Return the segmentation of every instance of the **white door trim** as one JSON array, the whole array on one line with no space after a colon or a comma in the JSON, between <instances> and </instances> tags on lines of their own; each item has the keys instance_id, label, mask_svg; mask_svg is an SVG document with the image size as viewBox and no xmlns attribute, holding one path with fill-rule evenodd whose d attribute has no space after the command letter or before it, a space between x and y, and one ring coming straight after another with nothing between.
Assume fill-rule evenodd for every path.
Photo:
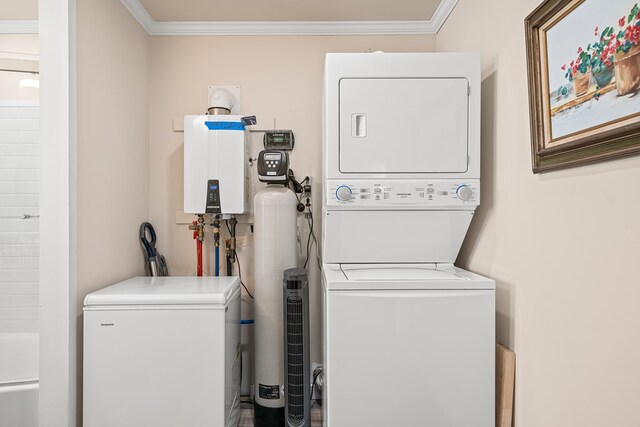
<instances>
[{"instance_id":1,"label":"white door trim","mask_svg":"<svg viewBox=\"0 0 640 427\"><path fill-rule=\"evenodd\" d=\"M48 0L39 2L40 56L40 127L41 165L40 204L41 208L40 229L40 370L39 413L40 426L46 427L76 427L77 394L76 331L77 326L76 275L76 125L75 51L76 0Z\"/></svg>"}]
</instances>

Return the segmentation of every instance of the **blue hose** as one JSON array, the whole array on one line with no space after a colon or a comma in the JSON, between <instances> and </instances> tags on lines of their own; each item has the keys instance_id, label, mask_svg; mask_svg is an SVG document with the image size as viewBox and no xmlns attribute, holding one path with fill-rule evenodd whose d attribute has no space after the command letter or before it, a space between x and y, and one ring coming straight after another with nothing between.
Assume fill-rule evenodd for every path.
<instances>
[{"instance_id":1,"label":"blue hose","mask_svg":"<svg viewBox=\"0 0 640 427\"><path fill-rule=\"evenodd\" d=\"M219 276L219 246L215 246L215 276Z\"/></svg>"}]
</instances>

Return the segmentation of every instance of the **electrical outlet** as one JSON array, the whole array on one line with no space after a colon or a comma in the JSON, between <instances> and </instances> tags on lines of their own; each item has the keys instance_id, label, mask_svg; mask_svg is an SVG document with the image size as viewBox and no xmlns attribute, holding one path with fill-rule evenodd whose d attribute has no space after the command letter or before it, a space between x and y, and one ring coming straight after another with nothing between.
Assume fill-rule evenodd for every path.
<instances>
[{"instance_id":1,"label":"electrical outlet","mask_svg":"<svg viewBox=\"0 0 640 427\"><path fill-rule=\"evenodd\" d=\"M312 207L311 206L312 199L311 188L312 190L311 181L311 177L307 175L307 183L303 187L303 191L300 199L304 202L305 206L305 219L309 219L311 215L311 211Z\"/></svg>"}]
</instances>

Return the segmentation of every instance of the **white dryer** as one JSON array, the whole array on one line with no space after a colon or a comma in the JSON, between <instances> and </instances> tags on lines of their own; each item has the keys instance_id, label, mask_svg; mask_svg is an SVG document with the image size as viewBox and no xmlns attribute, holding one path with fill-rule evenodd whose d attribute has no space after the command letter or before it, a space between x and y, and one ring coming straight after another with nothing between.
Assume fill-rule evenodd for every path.
<instances>
[{"instance_id":1,"label":"white dryer","mask_svg":"<svg viewBox=\"0 0 640 427\"><path fill-rule=\"evenodd\" d=\"M403 425L445 427L494 427L495 281L458 268L453 265L480 200L480 67L478 54L373 54L328 54L325 61L323 164L323 289L325 390L324 422L327 427Z\"/></svg>"}]
</instances>

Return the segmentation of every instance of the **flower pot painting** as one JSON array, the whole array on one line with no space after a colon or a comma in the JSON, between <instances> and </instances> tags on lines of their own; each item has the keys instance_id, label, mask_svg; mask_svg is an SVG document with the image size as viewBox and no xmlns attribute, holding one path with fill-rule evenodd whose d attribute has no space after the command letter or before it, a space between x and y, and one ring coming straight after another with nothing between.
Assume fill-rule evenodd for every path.
<instances>
[{"instance_id":1,"label":"flower pot painting","mask_svg":"<svg viewBox=\"0 0 640 427\"><path fill-rule=\"evenodd\" d=\"M548 91L545 119L548 138L545 145L550 147L577 140L586 132L615 128L616 124L625 125L636 119L640 122L640 7L632 0L575 0L544 28L541 44L544 48L542 54L547 56L543 61L546 66L545 85Z\"/></svg>"},{"instance_id":2,"label":"flower pot painting","mask_svg":"<svg viewBox=\"0 0 640 427\"><path fill-rule=\"evenodd\" d=\"M616 80L616 88L619 95L626 95L630 93L638 91L640 88L640 45L636 45L627 52L622 52L618 53L614 56L615 60L614 64Z\"/></svg>"},{"instance_id":3,"label":"flower pot painting","mask_svg":"<svg viewBox=\"0 0 640 427\"><path fill-rule=\"evenodd\" d=\"M613 65L610 66L598 71L593 71L593 77L597 85L597 88L604 88L612 82L614 75L614 69Z\"/></svg>"},{"instance_id":4,"label":"flower pot painting","mask_svg":"<svg viewBox=\"0 0 640 427\"><path fill-rule=\"evenodd\" d=\"M633 155L640 155L640 13L639 0L541 0L540 4L525 18L525 26L527 53L527 67L531 121L532 171L538 173Z\"/></svg>"},{"instance_id":5,"label":"flower pot painting","mask_svg":"<svg viewBox=\"0 0 640 427\"><path fill-rule=\"evenodd\" d=\"M590 85L591 77L591 71L586 73L578 73L573 79L573 86L575 95L578 96L584 95L588 90Z\"/></svg>"}]
</instances>

